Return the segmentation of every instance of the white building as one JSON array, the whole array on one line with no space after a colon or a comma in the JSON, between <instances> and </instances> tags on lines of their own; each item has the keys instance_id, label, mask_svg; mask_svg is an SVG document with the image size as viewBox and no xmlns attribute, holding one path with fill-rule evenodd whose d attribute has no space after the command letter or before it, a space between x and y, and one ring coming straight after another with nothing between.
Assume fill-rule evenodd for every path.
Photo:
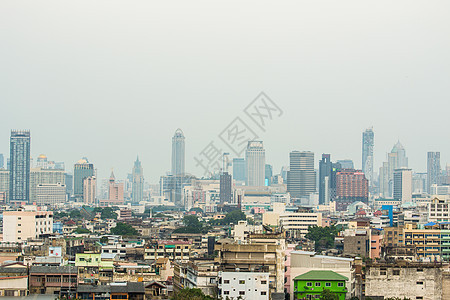
<instances>
[{"instance_id":1,"label":"white building","mask_svg":"<svg viewBox=\"0 0 450 300\"><path fill-rule=\"evenodd\" d=\"M440 199L436 197L428 204L428 221L431 222L450 222L450 214L449 201L445 199Z\"/></svg>"},{"instance_id":2,"label":"white building","mask_svg":"<svg viewBox=\"0 0 450 300\"><path fill-rule=\"evenodd\" d=\"M247 174L247 186L265 186L265 151L263 147L263 141L249 141L247 147L245 157L246 155L246 162L247 166L246 170Z\"/></svg>"},{"instance_id":3,"label":"white building","mask_svg":"<svg viewBox=\"0 0 450 300\"><path fill-rule=\"evenodd\" d=\"M28 211L21 210L17 211L3 211L3 241L12 242L20 242L25 241L30 238L35 239L44 234L49 234L53 233L53 212L43 211Z\"/></svg>"},{"instance_id":4,"label":"white building","mask_svg":"<svg viewBox=\"0 0 450 300\"><path fill-rule=\"evenodd\" d=\"M397 169L394 171L393 178L394 185L393 186L393 198L402 202L400 203L405 203L412 202L412 169Z\"/></svg>"},{"instance_id":5,"label":"white building","mask_svg":"<svg viewBox=\"0 0 450 300\"><path fill-rule=\"evenodd\" d=\"M269 273L261 272L226 272L218 271L218 296L224 299L228 298L231 299L248 299L269 300Z\"/></svg>"},{"instance_id":6,"label":"white building","mask_svg":"<svg viewBox=\"0 0 450 300\"><path fill-rule=\"evenodd\" d=\"M36 188L37 205L45 205L54 206L58 204L65 203L66 201L66 185L59 183L54 184L38 184Z\"/></svg>"}]
</instances>

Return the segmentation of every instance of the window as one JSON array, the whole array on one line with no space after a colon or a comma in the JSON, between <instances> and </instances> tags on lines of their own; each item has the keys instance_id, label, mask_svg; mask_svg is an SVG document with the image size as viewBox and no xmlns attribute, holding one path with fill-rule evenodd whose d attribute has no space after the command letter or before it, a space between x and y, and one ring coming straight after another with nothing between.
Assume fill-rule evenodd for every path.
<instances>
[{"instance_id":1,"label":"window","mask_svg":"<svg viewBox=\"0 0 450 300\"><path fill-rule=\"evenodd\" d=\"M321 285L321 283L320 282L316 282L315 285L316 287L320 287Z\"/></svg>"},{"instance_id":2,"label":"window","mask_svg":"<svg viewBox=\"0 0 450 300\"><path fill-rule=\"evenodd\" d=\"M386 275L386 271L380 271L380 275Z\"/></svg>"},{"instance_id":3,"label":"window","mask_svg":"<svg viewBox=\"0 0 450 300\"><path fill-rule=\"evenodd\" d=\"M224 284L229 284L230 282L230 280L224 280Z\"/></svg>"},{"instance_id":4,"label":"window","mask_svg":"<svg viewBox=\"0 0 450 300\"><path fill-rule=\"evenodd\" d=\"M343 282L339 282L338 285L338 287L343 287L344 285L344 283Z\"/></svg>"},{"instance_id":5,"label":"window","mask_svg":"<svg viewBox=\"0 0 450 300\"><path fill-rule=\"evenodd\" d=\"M245 295L245 291L239 291L239 295Z\"/></svg>"},{"instance_id":6,"label":"window","mask_svg":"<svg viewBox=\"0 0 450 300\"><path fill-rule=\"evenodd\" d=\"M5 290L4 293L5 296L7 296L11 297L15 296L15 291L13 290Z\"/></svg>"},{"instance_id":7,"label":"window","mask_svg":"<svg viewBox=\"0 0 450 300\"><path fill-rule=\"evenodd\" d=\"M423 272L423 269L419 268L418 267L417 272Z\"/></svg>"},{"instance_id":8,"label":"window","mask_svg":"<svg viewBox=\"0 0 450 300\"><path fill-rule=\"evenodd\" d=\"M393 270L393 275L400 275L400 270Z\"/></svg>"},{"instance_id":9,"label":"window","mask_svg":"<svg viewBox=\"0 0 450 300\"><path fill-rule=\"evenodd\" d=\"M306 286L311 287L312 286L312 282L307 282Z\"/></svg>"},{"instance_id":10,"label":"window","mask_svg":"<svg viewBox=\"0 0 450 300\"><path fill-rule=\"evenodd\" d=\"M267 284L267 281L265 280L263 280L262 279L261 284Z\"/></svg>"},{"instance_id":11,"label":"window","mask_svg":"<svg viewBox=\"0 0 450 300\"><path fill-rule=\"evenodd\" d=\"M245 280L239 280L239 284L245 284Z\"/></svg>"},{"instance_id":12,"label":"window","mask_svg":"<svg viewBox=\"0 0 450 300\"><path fill-rule=\"evenodd\" d=\"M224 291L223 294L225 295L229 295L231 293L228 291Z\"/></svg>"},{"instance_id":13,"label":"window","mask_svg":"<svg viewBox=\"0 0 450 300\"><path fill-rule=\"evenodd\" d=\"M417 285L423 285L423 282L421 281L416 282Z\"/></svg>"},{"instance_id":14,"label":"window","mask_svg":"<svg viewBox=\"0 0 450 300\"><path fill-rule=\"evenodd\" d=\"M268 293L265 291L261 291L261 295L266 295Z\"/></svg>"},{"instance_id":15,"label":"window","mask_svg":"<svg viewBox=\"0 0 450 300\"><path fill-rule=\"evenodd\" d=\"M423 297L421 296L416 296L416 299L423 299Z\"/></svg>"},{"instance_id":16,"label":"window","mask_svg":"<svg viewBox=\"0 0 450 300\"><path fill-rule=\"evenodd\" d=\"M326 282L325 285L327 287L331 287L331 283L330 282Z\"/></svg>"}]
</instances>

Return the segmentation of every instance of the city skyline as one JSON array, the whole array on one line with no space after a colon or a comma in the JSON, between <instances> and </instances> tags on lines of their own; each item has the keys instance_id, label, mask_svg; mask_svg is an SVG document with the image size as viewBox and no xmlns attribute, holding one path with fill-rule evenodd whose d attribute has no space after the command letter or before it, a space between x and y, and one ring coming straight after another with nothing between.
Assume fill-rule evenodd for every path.
<instances>
[{"instance_id":1,"label":"city skyline","mask_svg":"<svg viewBox=\"0 0 450 300\"><path fill-rule=\"evenodd\" d=\"M154 183L160 175L170 171L170 138L179 126L191 142L186 146L186 171L200 175L193 158L231 122L230 116L236 116L262 91L266 92L285 113L256 135L265 143L267 158L276 171L288 164L287 153L295 149L332 154L335 160L352 158L357 169L361 168L361 132L372 125L376 134L374 166L376 172L393 144L399 139L408 150L409 166L416 171L426 172L426 152L440 150L442 163L450 162L450 143L441 137L446 135L445 127L422 121L428 116L444 120L448 109L450 92L445 85L449 77L448 53L450 49L450 22L444 13L450 9L450 2L441 2L425 8L402 1L368 8L357 2L345 3L327 2L328 12L323 14L323 5L317 2L305 3L289 2L291 10L272 2L256 7L248 3L239 3L240 11L236 14L234 5L227 3L220 9L213 9L212 4L178 3L176 10L168 3L141 3L124 12L123 6L113 2L105 7L100 3L90 4L90 9L112 16L124 14L119 27L116 18L106 17L100 20L95 14L86 16L83 1L67 4L63 14L52 13L51 4L29 3L27 11L16 1L1 1L0 20L9 25L0 28L3 43L9 47L0 47L0 63L3 67L0 94L4 115L1 123L9 126L0 132L0 153L8 154L9 128L29 128L33 133L32 158L42 153L56 161L64 161L67 168L85 155L97 166L100 178L107 178L113 166L119 179L125 177L138 152L149 180ZM249 25L249 19L271 16L270 21ZM33 26L25 30L22 20L34 20ZM212 9L208 16L203 14L203 4ZM60 38L62 32L71 37L70 42ZM225 26L234 14L234 26ZM188 41L189 47L179 47L180 41ZM332 24L331 31L325 30L324 24ZM249 121L252 130L257 131L258 127ZM85 21L79 26L80 17Z\"/></svg>"}]
</instances>

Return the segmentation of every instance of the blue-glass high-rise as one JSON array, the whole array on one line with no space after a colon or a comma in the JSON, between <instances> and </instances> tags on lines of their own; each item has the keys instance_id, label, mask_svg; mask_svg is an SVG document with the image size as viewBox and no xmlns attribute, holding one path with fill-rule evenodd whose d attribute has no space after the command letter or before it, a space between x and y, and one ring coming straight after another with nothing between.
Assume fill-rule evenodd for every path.
<instances>
[{"instance_id":1,"label":"blue-glass high-rise","mask_svg":"<svg viewBox=\"0 0 450 300\"><path fill-rule=\"evenodd\" d=\"M10 178L9 199L10 203L29 202L30 190L29 191L30 184L30 146L31 142L30 131L12 130L10 140Z\"/></svg>"}]
</instances>

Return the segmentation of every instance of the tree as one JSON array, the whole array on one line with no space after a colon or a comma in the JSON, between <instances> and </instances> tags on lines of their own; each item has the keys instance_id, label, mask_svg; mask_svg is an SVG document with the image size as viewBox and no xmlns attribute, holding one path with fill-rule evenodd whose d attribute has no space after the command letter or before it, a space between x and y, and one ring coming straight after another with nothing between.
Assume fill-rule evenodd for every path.
<instances>
[{"instance_id":1,"label":"tree","mask_svg":"<svg viewBox=\"0 0 450 300\"><path fill-rule=\"evenodd\" d=\"M339 228L333 225L331 226L323 227L315 226L311 226L308 228L308 232L305 236L306 238L315 242L315 251L321 250L325 250L333 247L334 245L335 238L341 228Z\"/></svg>"},{"instance_id":2,"label":"tree","mask_svg":"<svg viewBox=\"0 0 450 300\"><path fill-rule=\"evenodd\" d=\"M81 215L80 211L76 209L72 210L69 213L70 218L73 219L81 219L82 216Z\"/></svg>"},{"instance_id":3,"label":"tree","mask_svg":"<svg viewBox=\"0 0 450 300\"><path fill-rule=\"evenodd\" d=\"M106 207L102 209L101 214L101 218L104 219L117 219L118 215L117 214L112 207Z\"/></svg>"},{"instance_id":4,"label":"tree","mask_svg":"<svg viewBox=\"0 0 450 300\"><path fill-rule=\"evenodd\" d=\"M320 295L320 299L323 300L339 300L339 296L333 293L329 290L328 289L324 289L321 293Z\"/></svg>"},{"instance_id":5,"label":"tree","mask_svg":"<svg viewBox=\"0 0 450 300\"><path fill-rule=\"evenodd\" d=\"M174 230L174 233L207 233L210 228L208 227L210 226L205 226L204 223L200 222L197 216L193 215L188 215L183 217L183 222L185 226Z\"/></svg>"},{"instance_id":6,"label":"tree","mask_svg":"<svg viewBox=\"0 0 450 300\"><path fill-rule=\"evenodd\" d=\"M119 222L118 222L115 227L111 229L111 233L115 235L128 236L135 236L139 235L139 234L136 229L135 229L130 225L125 223Z\"/></svg>"},{"instance_id":7,"label":"tree","mask_svg":"<svg viewBox=\"0 0 450 300\"><path fill-rule=\"evenodd\" d=\"M226 214L225 218L217 220L211 220L210 224L211 223L213 225L223 225L236 224L241 220L246 220L246 215L240 210L235 210Z\"/></svg>"},{"instance_id":8,"label":"tree","mask_svg":"<svg viewBox=\"0 0 450 300\"><path fill-rule=\"evenodd\" d=\"M82 234L91 233L91 231L87 230L89 229L83 228L79 226L76 230L72 231L77 234Z\"/></svg>"},{"instance_id":9,"label":"tree","mask_svg":"<svg viewBox=\"0 0 450 300\"><path fill-rule=\"evenodd\" d=\"M190 300L213 300L213 298L204 294L201 289L195 288L189 289L191 288L186 288L176 293L172 298L172 300L185 300L189 299Z\"/></svg>"}]
</instances>

